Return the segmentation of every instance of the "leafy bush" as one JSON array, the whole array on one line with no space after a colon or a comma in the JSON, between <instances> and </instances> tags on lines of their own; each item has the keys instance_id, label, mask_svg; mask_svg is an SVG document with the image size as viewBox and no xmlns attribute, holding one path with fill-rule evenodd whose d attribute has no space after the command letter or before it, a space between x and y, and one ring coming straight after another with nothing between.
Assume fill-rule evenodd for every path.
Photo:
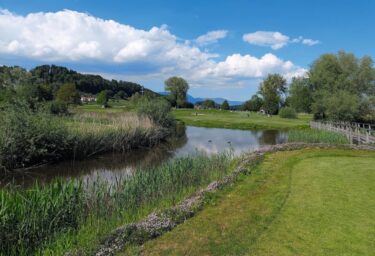
<instances>
[{"instance_id":1,"label":"leafy bush","mask_svg":"<svg viewBox=\"0 0 375 256\"><path fill-rule=\"evenodd\" d=\"M50 104L50 110L52 114L59 115L64 115L68 114L68 107L67 103L60 101L52 101Z\"/></svg>"},{"instance_id":2,"label":"leafy bush","mask_svg":"<svg viewBox=\"0 0 375 256\"><path fill-rule=\"evenodd\" d=\"M30 109L27 103L23 102L17 102L16 104L6 107L2 114L2 121L0 124L0 166L7 169L12 169L30 166L36 164L52 161L60 158L64 151L68 142L68 132L62 123L55 117L45 111L34 111Z\"/></svg>"},{"instance_id":3,"label":"leafy bush","mask_svg":"<svg viewBox=\"0 0 375 256\"><path fill-rule=\"evenodd\" d=\"M296 109L294 109L290 107L284 107L279 110L279 116L282 118L286 118L293 119L297 118L297 114L295 110Z\"/></svg>"},{"instance_id":4,"label":"leafy bush","mask_svg":"<svg viewBox=\"0 0 375 256\"><path fill-rule=\"evenodd\" d=\"M173 125L174 123L174 118L171 112L171 107L168 101L162 98L155 97L149 98L151 97L142 97L138 99L136 103L137 107L137 113L140 115L146 116L148 117L158 125L162 126L163 127L169 127Z\"/></svg>"}]
</instances>

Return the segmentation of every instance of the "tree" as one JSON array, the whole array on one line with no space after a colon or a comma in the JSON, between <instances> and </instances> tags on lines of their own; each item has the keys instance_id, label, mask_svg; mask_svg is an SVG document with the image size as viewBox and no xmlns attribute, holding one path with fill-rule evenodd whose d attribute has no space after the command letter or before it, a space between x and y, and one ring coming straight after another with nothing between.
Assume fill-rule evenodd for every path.
<instances>
[{"instance_id":1,"label":"tree","mask_svg":"<svg viewBox=\"0 0 375 256\"><path fill-rule=\"evenodd\" d=\"M105 107L109 106L108 105L108 102L109 98L108 91L106 90L101 91L97 96L97 99L96 100L97 104L101 105Z\"/></svg>"},{"instance_id":2,"label":"tree","mask_svg":"<svg viewBox=\"0 0 375 256\"><path fill-rule=\"evenodd\" d=\"M127 92L125 92L121 90L122 91L117 92L114 96L114 99L118 100L123 99L127 99L128 97L129 96L125 93Z\"/></svg>"},{"instance_id":3,"label":"tree","mask_svg":"<svg viewBox=\"0 0 375 256\"><path fill-rule=\"evenodd\" d=\"M180 107L184 105L186 101L187 92L189 88L187 81L180 77L169 77L165 82L165 90L170 92L169 98L173 106Z\"/></svg>"},{"instance_id":4,"label":"tree","mask_svg":"<svg viewBox=\"0 0 375 256\"><path fill-rule=\"evenodd\" d=\"M312 97L312 93L309 86L309 81L307 78L303 78L299 77L300 78L293 78L291 83L289 87L289 95L290 95L287 100L290 106L296 110L298 112L303 112L308 113L311 111Z\"/></svg>"},{"instance_id":5,"label":"tree","mask_svg":"<svg viewBox=\"0 0 375 256\"><path fill-rule=\"evenodd\" d=\"M374 94L375 90L375 72L373 68L373 62L371 58L367 56L360 58L355 57L352 53L347 53L342 51L336 54L325 54L319 57L312 65L309 72L309 81L311 85L311 92L313 99L312 110L315 118L325 118L343 121L353 121L366 120L370 121L368 118L372 116L370 112L375 110L374 109L370 99Z\"/></svg>"},{"instance_id":6,"label":"tree","mask_svg":"<svg viewBox=\"0 0 375 256\"><path fill-rule=\"evenodd\" d=\"M226 100L225 99L221 106L221 109L224 110L229 110L230 107L228 101Z\"/></svg>"},{"instance_id":7,"label":"tree","mask_svg":"<svg viewBox=\"0 0 375 256\"><path fill-rule=\"evenodd\" d=\"M207 99L201 103L202 107L206 109L212 109L216 107L216 104L213 100Z\"/></svg>"},{"instance_id":8,"label":"tree","mask_svg":"<svg viewBox=\"0 0 375 256\"><path fill-rule=\"evenodd\" d=\"M262 108L263 104L263 99L257 95L253 95L250 100L246 101L243 105L242 108L242 110L253 111L255 112L260 110Z\"/></svg>"},{"instance_id":9,"label":"tree","mask_svg":"<svg viewBox=\"0 0 375 256\"><path fill-rule=\"evenodd\" d=\"M61 86L56 93L56 100L64 102L68 104L80 104L80 95L78 91L77 90L75 85L71 83L69 83Z\"/></svg>"},{"instance_id":10,"label":"tree","mask_svg":"<svg viewBox=\"0 0 375 256\"><path fill-rule=\"evenodd\" d=\"M287 90L286 85L286 80L281 75L277 74L269 74L264 81L260 84L260 88L259 92L262 96L264 101L263 106L265 109L267 113L272 114L278 114L277 113L282 102L282 98L281 97L286 91Z\"/></svg>"}]
</instances>

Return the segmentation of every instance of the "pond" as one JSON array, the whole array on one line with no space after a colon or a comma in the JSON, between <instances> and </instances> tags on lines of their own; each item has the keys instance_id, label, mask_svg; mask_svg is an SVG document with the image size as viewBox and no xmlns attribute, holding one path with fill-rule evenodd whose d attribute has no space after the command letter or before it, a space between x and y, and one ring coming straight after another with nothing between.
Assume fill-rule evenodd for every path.
<instances>
[{"instance_id":1,"label":"pond","mask_svg":"<svg viewBox=\"0 0 375 256\"><path fill-rule=\"evenodd\" d=\"M209 154L213 154L231 150L236 155L246 151L253 151L264 145L271 145L287 142L287 133L275 130L249 131L229 129L211 128L206 128L187 126L180 126L176 134L178 135L172 137L166 142L154 148L145 148L134 150L128 153L112 153L98 156L87 160L77 161L68 161L47 165L37 168L9 175L9 174L0 176L0 187L10 182L21 185L26 186L37 180L40 182L48 182L55 178L60 177L65 178L80 177L85 180L94 181L98 179L105 179L109 181L113 181L122 176L129 175L138 168L145 168L159 164L174 157L184 156L203 152Z\"/></svg>"}]
</instances>

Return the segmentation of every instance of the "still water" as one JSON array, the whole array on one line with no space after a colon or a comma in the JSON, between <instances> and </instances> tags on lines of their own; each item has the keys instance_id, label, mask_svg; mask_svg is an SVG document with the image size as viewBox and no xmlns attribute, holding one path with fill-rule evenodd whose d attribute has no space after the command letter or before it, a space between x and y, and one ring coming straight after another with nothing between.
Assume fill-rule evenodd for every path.
<instances>
[{"instance_id":1,"label":"still water","mask_svg":"<svg viewBox=\"0 0 375 256\"><path fill-rule=\"evenodd\" d=\"M0 176L0 187L10 182L26 186L37 180L41 182L47 182L57 177L69 178L78 177L93 181L99 179L114 180L125 175L129 175L138 168L145 168L154 166L174 157L184 156L203 152L207 154L213 154L222 152L226 150L230 150L236 155L247 151L251 151L256 149L263 145L272 145L286 142L288 133L275 130L251 131L236 130L232 129L205 128L186 126L181 126L174 136L164 143L152 149L146 148L138 149L128 153L113 153L99 156L88 160L76 161L67 161L48 165L16 174Z\"/></svg>"}]
</instances>

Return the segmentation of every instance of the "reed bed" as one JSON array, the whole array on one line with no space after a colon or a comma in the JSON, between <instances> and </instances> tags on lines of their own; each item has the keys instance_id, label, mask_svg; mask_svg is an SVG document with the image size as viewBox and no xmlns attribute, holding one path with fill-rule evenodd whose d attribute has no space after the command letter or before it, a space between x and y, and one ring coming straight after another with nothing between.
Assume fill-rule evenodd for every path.
<instances>
[{"instance_id":1,"label":"reed bed","mask_svg":"<svg viewBox=\"0 0 375 256\"><path fill-rule=\"evenodd\" d=\"M34 112L26 107L12 108L3 113L3 122L0 123L0 169L9 170L23 168L64 159L82 159L99 153L111 151L125 151L133 148L154 146L168 135L168 130L154 123L149 117L132 113L119 113L115 114L103 113L92 113L78 114L71 117L59 117L43 112Z\"/></svg>"},{"instance_id":2,"label":"reed bed","mask_svg":"<svg viewBox=\"0 0 375 256\"><path fill-rule=\"evenodd\" d=\"M298 130L290 130L288 133L288 141L291 142L295 142L316 143L340 144L348 144L349 142L345 135L336 132L328 131L313 129L302 129Z\"/></svg>"},{"instance_id":3,"label":"reed bed","mask_svg":"<svg viewBox=\"0 0 375 256\"><path fill-rule=\"evenodd\" d=\"M83 254L88 254L95 250L95 245L105 234L104 230L109 232L118 225L128 221L133 221L142 214L147 214L156 208L173 205L183 198L214 180L224 177L230 170L232 155L228 153L212 156L200 155L190 156L171 160L158 166L144 170L138 170L131 176L124 177L113 184L100 180L89 186L84 185L84 181L80 180L58 181L42 186L37 184L26 190L18 190L11 187L3 188L0 192L0 234L1 238L0 255L20 255L41 254L58 255L73 250L78 250ZM97 223L110 223L101 228Z\"/></svg>"}]
</instances>

